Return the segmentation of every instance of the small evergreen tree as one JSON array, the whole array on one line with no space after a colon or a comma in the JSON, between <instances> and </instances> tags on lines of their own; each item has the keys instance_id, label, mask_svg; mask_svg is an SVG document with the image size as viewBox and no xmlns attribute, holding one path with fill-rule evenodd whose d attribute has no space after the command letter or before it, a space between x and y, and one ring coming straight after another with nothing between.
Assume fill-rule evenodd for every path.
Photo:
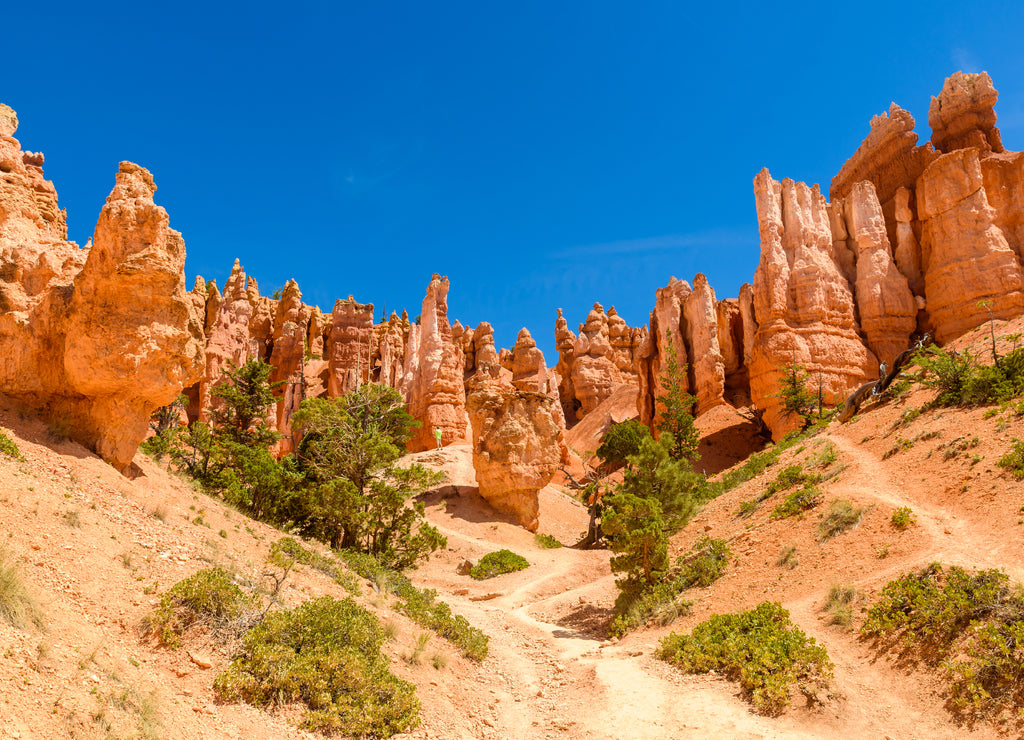
<instances>
[{"instance_id":1,"label":"small evergreen tree","mask_svg":"<svg viewBox=\"0 0 1024 740\"><path fill-rule=\"evenodd\" d=\"M656 500L663 518L663 526L670 531L676 531L694 514L699 504L697 492L704 478L694 471L688 460L674 458L670 452L677 447L671 434L664 433L656 442L651 436L643 440L637 453L630 457L620 490L636 497Z\"/></svg>"},{"instance_id":2,"label":"small evergreen tree","mask_svg":"<svg viewBox=\"0 0 1024 740\"><path fill-rule=\"evenodd\" d=\"M612 552L617 554L610 560L612 572L625 574L625 578L619 582L620 590L641 591L654 585L668 568L667 538L660 504L654 498L642 498L626 492L618 492L606 499L607 507L601 523Z\"/></svg>"},{"instance_id":3,"label":"small evergreen tree","mask_svg":"<svg viewBox=\"0 0 1024 740\"><path fill-rule=\"evenodd\" d=\"M813 421L818 401L816 396L807 388L808 374L803 366L794 362L787 365L779 386L779 392L773 395L781 399L783 413L788 417L796 416L801 422L801 430L809 427Z\"/></svg>"},{"instance_id":4,"label":"small evergreen tree","mask_svg":"<svg viewBox=\"0 0 1024 740\"><path fill-rule=\"evenodd\" d=\"M334 548L353 549L373 555L387 567L398 570L412 567L447 542L443 536L425 521L423 503L406 504L411 497L440 481L443 476L418 465L400 467L396 464L417 422L407 413L400 392L384 385L368 383L338 399L307 399L292 420L303 436L297 455L309 481L293 504L292 518L304 533L324 540Z\"/></svg>"},{"instance_id":5,"label":"small evergreen tree","mask_svg":"<svg viewBox=\"0 0 1024 740\"><path fill-rule=\"evenodd\" d=\"M642 442L651 437L650 431L643 423L636 419L630 419L617 424L614 424L606 431L596 452L597 457L601 460L603 471L611 472L629 464L627 459L639 451Z\"/></svg>"},{"instance_id":6,"label":"small evergreen tree","mask_svg":"<svg viewBox=\"0 0 1024 740\"><path fill-rule=\"evenodd\" d=\"M688 383L686 363L680 364L676 355L673 334L670 329L666 334L665 370L659 377L664 392L655 399L661 409L654 427L662 434L666 433L672 435L673 443L668 453L675 459L698 459L699 435L695 427L692 413L695 402L694 396L687 392Z\"/></svg>"}]
</instances>

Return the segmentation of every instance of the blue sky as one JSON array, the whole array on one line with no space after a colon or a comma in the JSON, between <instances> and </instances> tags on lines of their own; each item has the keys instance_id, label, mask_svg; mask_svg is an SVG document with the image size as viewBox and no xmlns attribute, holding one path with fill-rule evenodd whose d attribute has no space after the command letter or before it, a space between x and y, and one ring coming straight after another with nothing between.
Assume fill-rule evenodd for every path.
<instances>
[{"instance_id":1,"label":"blue sky","mask_svg":"<svg viewBox=\"0 0 1024 740\"><path fill-rule=\"evenodd\" d=\"M765 165L776 176L821 183L824 188L867 133L869 119L895 101L915 115L922 143L930 136L926 109L947 75L957 70L990 72L1000 93L999 122L1007 148L1024 148L1024 12L1013 2L986 2L983 16L962 2L825 4L633 2L295 2L283 3L19 3L5 8L4 63L0 100L18 110L22 147L46 152L46 170L68 212L71 238L85 244L122 159L149 167L159 187L157 197L187 241L187 275L224 280L236 256L267 293L294 276L308 301L330 312L334 299L348 296L416 316L432 271L450 276L449 316L466 324L491 321L499 346L510 346L520 327L527 325L553 365L553 329L557 306L575 328L595 301L615 306L631 326L646 323L657 286L705 272L721 299L752 278L759 252L751 179Z\"/></svg>"}]
</instances>

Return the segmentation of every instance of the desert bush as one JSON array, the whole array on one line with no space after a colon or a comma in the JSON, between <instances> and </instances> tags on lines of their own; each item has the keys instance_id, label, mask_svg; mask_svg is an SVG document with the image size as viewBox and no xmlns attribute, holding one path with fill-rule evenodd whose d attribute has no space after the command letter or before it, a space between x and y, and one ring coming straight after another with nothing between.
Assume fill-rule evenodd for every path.
<instances>
[{"instance_id":1,"label":"desert bush","mask_svg":"<svg viewBox=\"0 0 1024 740\"><path fill-rule=\"evenodd\" d=\"M883 651L902 644L904 657L938 666L950 683L948 708L969 718L996 718L1017 713L1024 702L1024 673L1020 670L1024 659L1024 588L1009 581L1007 574L997 570L971 572L957 567L944 568L934 563L920 571L909 573L886 585L861 628L862 635L876 639L876 646Z\"/></svg>"},{"instance_id":2,"label":"desert bush","mask_svg":"<svg viewBox=\"0 0 1024 740\"><path fill-rule=\"evenodd\" d=\"M338 551L337 557L360 576L368 580L378 588L397 597L396 609L420 624L459 647L465 657L478 661L484 660L488 652L489 636L471 625L463 616L453 614L449 605L436 599L436 591L429 589L418 590L403 574L385 568L371 555L355 551Z\"/></svg>"},{"instance_id":3,"label":"desert bush","mask_svg":"<svg viewBox=\"0 0 1024 740\"><path fill-rule=\"evenodd\" d=\"M6 550L0 548L0 619L19 630L31 627L43 628L42 612L36 600L31 594L18 565Z\"/></svg>"},{"instance_id":4,"label":"desert bush","mask_svg":"<svg viewBox=\"0 0 1024 740\"><path fill-rule=\"evenodd\" d=\"M1024 480L1024 441L1014 438L1014 443L1010 452L1000 458L997 465L1005 470L1017 480Z\"/></svg>"},{"instance_id":5,"label":"desert bush","mask_svg":"<svg viewBox=\"0 0 1024 740\"><path fill-rule=\"evenodd\" d=\"M535 545L543 549L554 549L561 548L562 544L552 535L539 533L534 536Z\"/></svg>"},{"instance_id":6,"label":"desert bush","mask_svg":"<svg viewBox=\"0 0 1024 740\"><path fill-rule=\"evenodd\" d=\"M187 630L197 625L216 631L229 631L257 609L258 603L254 596L246 593L232 581L230 574L218 567L199 571L177 583L161 597L159 605L148 620L147 631L155 634L163 644L175 648L180 642L180 636Z\"/></svg>"},{"instance_id":7,"label":"desert bush","mask_svg":"<svg viewBox=\"0 0 1024 740\"><path fill-rule=\"evenodd\" d=\"M834 499L830 504L828 509L823 518L818 524L818 535L819 541L824 541L839 534L856 525L863 515L864 509L856 506L846 499Z\"/></svg>"},{"instance_id":8,"label":"desert bush","mask_svg":"<svg viewBox=\"0 0 1024 740\"><path fill-rule=\"evenodd\" d=\"M23 461L25 459L14 441L6 432L0 431L0 453L19 461Z\"/></svg>"},{"instance_id":9,"label":"desert bush","mask_svg":"<svg viewBox=\"0 0 1024 740\"><path fill-rule=\"evenodd\" d=\"M245 634L239 650L228 669L214 680L214 690L225 700L247 702L256 706L283 705L299 702L307 707L301 726L312 731L358 737L387 737L410 730L419 724L419 704L412 685L395 677L389 670L387 658L379 651L385 637L377 617L348 598L341 600L324 597L308 601L296 608L272 613Z\"/></svg>"},{"instance_id":10,"label":"desert bush","mask_svg":"<svg viewBox=\"0 0 1024 740\"><path fill-rule=\"evenodd\" d=\"M678 581L684 584L684 588L709 586L721 576L727 566L731 553L724 539L712 539L706 535L697 541L693 547L690 554L682 556L677 560L677 566L679 570Z\"/></svg>"},{"instance_id":11,"label":"desert bush","mask_svg":"<svg viewBox=\"0 0 1024 740\"><path fill-rule=\"evenodd\" d=\"M896 529L905 530L917 521L910 507L902 506L895 509L891 517L891 523Z\"/></svg>"},{"instance_id":12,"label":"desert bush","mask_svg":"<svg viewBox=\"0 0 1024 740\"><path fill-rule=\"evenodd\" d=\"M621 636L634 629L650 623L665 625L688 613L691 603L679 597L689 588L709 586L722 575L732 554L725 541L705 536L698 540L688 554L678 557L675 563L661 579L649 584L637 579L628 579L620 584L620 592L613 609L615 614L609 626L609 633L614 636Z\"/></svg>"},{"instance_id":13,"label":"desert bush","mask_svg":"<svg viewBox=\"0 0 1024 740\"><path fill-rule=\"evenodd\" d=\"M819 480L819 476L805 473L801 465L797 464L793 464L783 469L769 485L767 489L767 495L770 496L777 492L785 491L799 485L803 485L808 483L813 484Z\"/></svg>"},{"instance_id":14,"label":"desert bush","mask_svg":"<svg viewBox=\"0 0 1024 740\"><path fill-rule=\"evenodd\" d=\"M797 548L793 545L788 545L783 548L776 562L776 565L791 570L797 567L798 563L797 552Z\"/></svg>"},{"instance_id":15,"label":"desert bush","mask_svg":"<svg viewBox=\"0 0 1024 740\"><path fill-rule=\"evenodd\" d=\"M772 510L771 519L783 519L798 515L818 505L822 491L813 485L806 484L801 488L792 492L779 504Z\"/></svg>"},{"instance_id":16,"label":"desert bush","mask_svg":"<svg viewBox=\"0 0 1024 740\"><path fill-rule=\"evenodd\" d=\"M752 610L723 615L714 615L694 628L690 635L669 634L662 641L657 655L688 673L704 673L715 671L740 684L746 697L760 713L771 715L780 714L790 702L790 690L796 686L809 698L817 698L817 692L828 687L832 673L832 664L825 650L790 621L788 612L777 603L764 602Z\"/></svg>"},{"instance_id":17,"label":"desert bush","mask_svg":"<svg viewBox=\"0 0 1024 740\"><path fill-rule=\"evenodd\" d=\"M913 446L914 442L913 440L901 438L897 437L895 445L883 453L882 460L888 459L896 454Z\"/></svg>"},{"instance_id":18,"label":"desert bush","mask_svg":"<svg viewBox=\"0 0 1024 740\"><path fill-rule=\"evenodd\" d=\"M852 585L831 585L823 610L829 615L829 624L845 627L850 627L853 619L853 604L858 594Z\"/></svg>"},{"instance_id":19,"label":"desert bush","mask_svg":"<svg viewBox=\"0 0 1024 740\"><path fill-rule=\"evenodd\" d=\"M502 574L518 571L529 567L529 562L521 556L506 549L484 555L479 562L470 572L470 576L477 580L483 580L495 577Z\"/></svg>"}]
</instances>

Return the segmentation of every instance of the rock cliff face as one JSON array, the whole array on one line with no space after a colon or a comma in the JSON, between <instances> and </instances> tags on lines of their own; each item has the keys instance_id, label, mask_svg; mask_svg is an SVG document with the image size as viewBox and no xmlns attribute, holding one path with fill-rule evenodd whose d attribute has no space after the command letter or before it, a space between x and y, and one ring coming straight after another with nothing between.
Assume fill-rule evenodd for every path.
<instances>
[{"instance_id":1,"label":"rock cliff face","mask_svg":"<svg viewBox=\"0 0 1024 740\"><path fill-rule=\"evenodd\" d=\"M185 386L200 378L203 365L202 331L192 296L184 288L184 242L180 234L169 227L169 215L152 201L156 187L148 170L128 162L121 162L113 189L99 218L90 249L82 250L66 239L66 217L58 207L55 188L42 175L43 155L22 151L16 138L17 118L10 108L0 105L0 278L0 390L66 427L72 436L126 473L139 443L145 436L151 411L174 400Z\"/></svg>"},{"instance_id":2,"label":"rock cliff face","mask_svg":"<svg viewBox=\"0 0 1024 740\"><path fill-rule=\"evenodd\" d=\"M480 375L470 380L466 406L471 421L473 442L473 463L481 496L499 511L512 517L514 521L531 531L537 531L539 510L538 495L541 488L548 484L567 454L562 438L562 429L557 420L560 415L557 401L549 395L518 389L502 379Z\"/></svg>"},{"instance_id":3,"label":"rock cliff face","mask_svg":"<svg viewBox=\"0 0 1024 740\"><path fill-rule=\"evenodd\" d=\"M838 399L850 388L861 384L877 371L877 360L860 339L852 288L835 257L828 205L818 189L791 180L775 181L765 168L754 180L762 253L753 284L754 307L757 326L750 368L751 399L763 410L763 419L776 437L798 426L801 420L784 415L776 395L787 364L802 364L830 403Z\"/></svg>"},{"instance_id":4,"label":"rock cliff face","mask_svg":"<svg viewBox=\"0 0 1024 740\"><path fill-rule=\"evenodd\" d=\"M423 423L408 444L411 451L424 450L435 446L435 430L440 429L442 446L465 437L467 421L465 407L464 367L465 355L455 347L447 314L448 280L435 273L427 289L427 293L422 305L421 323L411 327L409 342L406 347L405 362L406 373L403 385L410 414Z\"/></svg>"},{"instance_id":5,"label":"rock cliff face","mask_svg":"<svg viewBox=\"0 0 1024 740\"><path fill-rule=\"evenodd\" d=\"M329 338L327 342L326 351L329 362L329 374L328 394L333 397L345 395L370 379L370 367L375 347L373 318L374 304L359 304L351 295L345 300L338 300L334 306Z\"/></svg>"},{"instance_id":6,"label":"rock cliff face","mask_svg":"<svg viewBox=\"0 0 1024 740\"><path fill-rule=\"evenodd\" d=\"M598 406L621 384L637 385L636 358L645 337L645 330L629 327L612 306L606 314L601 303L595 303L584 324L579 325L579 334L571 332L560 308L556 319L555 336L559 359L554 371L558 381L558 392L567 426L571 427Z\"/></svg>"}]
</instances>

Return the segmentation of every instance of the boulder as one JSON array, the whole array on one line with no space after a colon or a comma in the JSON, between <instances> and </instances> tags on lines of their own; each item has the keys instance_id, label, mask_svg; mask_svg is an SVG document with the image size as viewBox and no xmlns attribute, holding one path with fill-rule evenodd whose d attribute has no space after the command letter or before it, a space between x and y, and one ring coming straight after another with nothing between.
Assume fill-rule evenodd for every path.
<instances>
[{"instance_id":1,"label":"boulder","mask_svg":"<svg viewBox=\"0 0 1024 740\"><path fill-rule=\"evenodd\" d=\"M502 379L477 376L470 380L466 406L472 428L473 446L473 464L481 496L499 511L530 531L536 531L539 523L539 490L548 484L567 456L562 429L557 420L557 401L549 395L518 389Z\"/></svg>"}]
</instances>

